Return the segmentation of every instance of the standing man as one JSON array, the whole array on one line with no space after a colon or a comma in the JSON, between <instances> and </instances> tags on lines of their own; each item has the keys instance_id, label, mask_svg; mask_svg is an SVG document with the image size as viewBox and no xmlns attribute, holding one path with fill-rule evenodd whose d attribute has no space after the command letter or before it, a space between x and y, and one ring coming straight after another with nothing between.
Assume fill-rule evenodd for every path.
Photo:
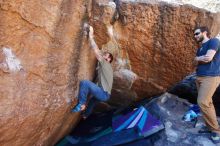
<instances>
[{"instance_id":1,"label":"standing man","mask_svg":"<svg viewBox=\"0 0 220 146\"><path fill-rule=\"evenodd\" d=\"M196 27L194 30L194 36L197 42L201 43L201 47L197 50L197 53L195 58L194 61L197 65L196 74L197 74L196 83L198 91L198 94L197 101L203 115L204 120L208 129L208 131L206 129L206 133L207 131L211 132L211 140L215 143L219 143L220 141L220 128L218 123L215 109L213 104L212 97L214 93L220 82L220 43L218 39L216 38L209 38L209 33L210 33L207 27ZM201 129L202 130L199 131L204 133L205 131Z\"/></svg>"},{"instance_id":2,"label":"standing man","mask_svg":"<svg viewBox=\"0 0 220 146\"><path fill-rule=\"evenodd\" d=\"M93 27L89 26L89 40L92 48L98 61L98 79L97 84L94 83L88 80L82 80L80 83L79 91L78 96L78 104L70 111L74 112L78 112L82 111L86 109L86 104L88 95L91 95L92 97L93 98L89 100L107 101L110 97L113 81L113 71L111 65L112 60L113 62L113 56L111 53L107 52L102 53L99 49L97 45L94 40L94 36L93 34L94 32ZM91 107L87 107L90 111L92 106Z\"/></svg>"}]
</instances>

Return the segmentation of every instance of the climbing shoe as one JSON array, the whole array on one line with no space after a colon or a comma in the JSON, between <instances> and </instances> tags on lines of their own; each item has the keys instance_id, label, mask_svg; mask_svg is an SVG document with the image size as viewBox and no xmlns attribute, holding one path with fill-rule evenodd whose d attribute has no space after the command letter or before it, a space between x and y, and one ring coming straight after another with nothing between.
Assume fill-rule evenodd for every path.
<instances>
[{"instance_id":1,"label":"climbing shoe","mask_svg":"<svg viewBox=\"0 0 220 146\"><path fill-rule=\"evenodd\" d=\"M83 108L82 110L82 106L83 106L86 106L80 103L79 103L70 111L73 112L79 112L84 110L86 108L84 107Z\"/></svg>"}]
</instances>

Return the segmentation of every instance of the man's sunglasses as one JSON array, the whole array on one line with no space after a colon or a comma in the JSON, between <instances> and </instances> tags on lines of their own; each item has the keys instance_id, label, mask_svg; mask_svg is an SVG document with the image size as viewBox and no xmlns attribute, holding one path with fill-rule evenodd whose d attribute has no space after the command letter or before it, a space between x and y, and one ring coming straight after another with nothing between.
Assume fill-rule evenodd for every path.
<instances>
[{"instance_id":1,"label":"man's sunglasses","mask_svg":"<svg viewBox=\"0 0 220 146\"><path fill-rule=\"evenodd\" d=\"M198 32L194 33L194 36L196 36L200 34L202 32Z\"/></svg>"}]
</instances>

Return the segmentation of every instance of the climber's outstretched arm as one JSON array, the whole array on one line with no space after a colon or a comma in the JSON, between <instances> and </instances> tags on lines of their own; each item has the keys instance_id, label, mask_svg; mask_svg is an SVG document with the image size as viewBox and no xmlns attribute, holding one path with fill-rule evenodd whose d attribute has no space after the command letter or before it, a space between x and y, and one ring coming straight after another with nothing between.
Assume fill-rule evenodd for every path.
<instances>
[{"instance_id":1,"label":"climber's outstretched arm","mask_svg":"<svg viewBox=\"0 0 220 146\"><path fill-rule=\"evenodd\" d=\"M93 49L97 59L100 61L103 59L102 54L96 43L94 39L94 31L92 26L89 26L89 38L91 46L92 50Z\"/></svg>"}]
</instances>

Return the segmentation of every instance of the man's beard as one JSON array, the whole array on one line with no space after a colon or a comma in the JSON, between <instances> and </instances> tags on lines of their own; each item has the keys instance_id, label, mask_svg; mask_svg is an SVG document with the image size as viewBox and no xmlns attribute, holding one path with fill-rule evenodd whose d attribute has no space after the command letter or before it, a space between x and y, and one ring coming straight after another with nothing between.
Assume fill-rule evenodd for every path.
<instances>
[{"instance_id":1,"label":"man's beard","mask_svg":"<svg viewBox=\"0 0 220 146\"><path fill-rule=\"evenodd\" d=\"M197 38L197 42L202 42L204 40L204 36L200 36L198 40Z\"/></svg>"}]
</instances>

